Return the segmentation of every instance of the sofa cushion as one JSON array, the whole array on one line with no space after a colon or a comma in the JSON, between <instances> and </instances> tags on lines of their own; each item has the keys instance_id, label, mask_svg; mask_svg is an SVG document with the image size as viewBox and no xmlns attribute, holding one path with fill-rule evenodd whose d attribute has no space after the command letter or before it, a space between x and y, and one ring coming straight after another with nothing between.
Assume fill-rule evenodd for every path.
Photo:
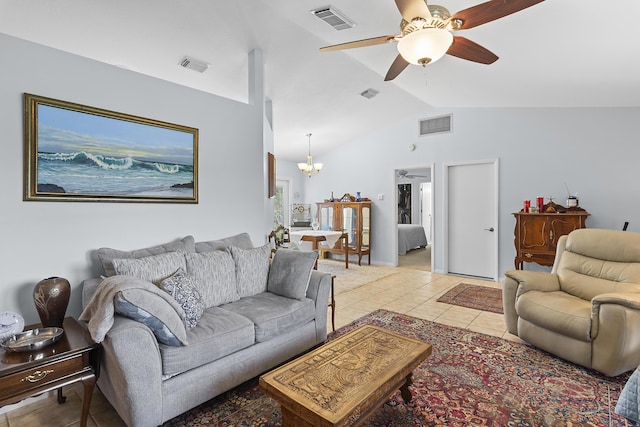
<instances>
[{"instance_id":1,"label":"sofa cushion","mask_svg":"<svg viewBox=\"0 0 640 427\"><path fill-rule=\"evenodd\" d=\"M268 292L265 292L260 294L243 298L235 302L221 306L221 308L241 315L253 321L255 330L255 340L258 342L264 342L275 336L313 320L315 317L315 304L313 300L309 299L300 300L288 298Z\"/></svg>"},{"instance_id":2,"label":"sofa cushion","mask_svg":"<svg viewBox=\"0 0 640 427\"><path fill-rule=\"evenodd\" d=\"M255 295L266 291L269 268L271 249L268 244L261 247L250 249L243 249L238 247L232 246L231 251L235 265L237 291L240 298Z\"/></svg>"},{"instance_id":3,"label":"sofa cushion","mask_svg":"<svg viewBox=\"0 0 640 427\"><path fill-rule=\"evenodd\" d=\"M571 337L586 342L591 341L591 302L571 295L561 291L548 292L530 291L519 296L516 302L516 311L521 318L533 324L561 335Z\"/></svg>"},{"instance_id":4,"label":"sofa cushion","mask_svg":"<svg viewBox=\"0 0 640 427\"><path fill-rule=\"evenodd\" d=\"M201 295L206 308L218 306L222 304L234 301L239 298L236 286L236 279L235 264L231 254L228 250L223 251L213 251L209 252L185 254L185 258L187 267L187 272L194 277L197 288Z\"/></svg>"},{"instance_id":5,"label":"sofa cushion","mask_svg":"<svg viewBox=\"0 0 640 427\"><path fill-rule=\"evenodd\" d=\"M204 304L195 284L195 280L182 268L179 268L173 275L163 280L160 284L160 288L170 294L180 305L184 311L185 323L186 327L190 329L196 326L204 311Z\"/></svg>"},{"instance_id":6,"label":"sofa cushion","mask_svg":"<svg viewBox=\"0 0 640 427\"><path fill-rule=\"evenodd\" d=\"M218 250L223 250L231 247L232 246L238 247L244 249L249 249L254 248L248 233L242 233L222 239L200 242L195 242L195 252L206 252Z\"/></svg>"},{"instance_id":7,"label":"sofa cushion","mask_svg":"<svg viewBox=\"0 0 640 427\"><path fill-rule=\"evenodd\" d=\"M182 314L176 311L180 307L172 307L168 302L156 295L141 289L129 289L117 293L113 300L115 312L123 316L139 322L149 327L159 342L171 346L179 346L188 344L187 334Z\"/></svg>"},{"instance_id":8,"label":"sofa cushion","mask_svg":"<svg viewBox=\"0 0 640 427\"><path fill-rule=\"evenodd\" d=\"M118 275L127 275L136 277L153 283L158 286L161 281L172 275L180 268L186 268L184 254L177 252L170 252L162 254L134 259L113 259L112 262L115 270Z\"/></svg>"},{"instance_id":9,"label":"sofa cushion","mask_svg":"<svg viewBox=\"0 0 640 427\"><path fill-rule=\"evenodd\" d=\"M269 270L267 288L269 292L286 297L300 300L305 298L314 264L318 255L316 251L306 252L307 251L278 250L275 254Z\"/></svg>"},{"instance_id":10,"label":"sofa cushion","mask_svg":"<svg viewBox=\"0 0 640 427\"><path fill-rule=\"evenodd\" d=\"M182 252L186 253L195 251L195 239L191 236L186 236L180 240L147 248L130 251L125 251L108 248L102 248L98 249L97 254L106 276L111 276L117 274L112 263L112 259L139 258L170 252Z\"/></svg>"},{"instance_id":11,"label":"sofa cushion","mask_svg":"<svg viewBox=\"0 0 640 427\"><path fill-rule=\"evenodd\" d=\"M163 345L159 345L162 357L163 375L168 376L174 375L216 360L254 344L254 327L252 322L244 316L216 307L206 309L196 327L187 332L187 338L191 344L180 348Z\"/></svg>"}]
</instances>

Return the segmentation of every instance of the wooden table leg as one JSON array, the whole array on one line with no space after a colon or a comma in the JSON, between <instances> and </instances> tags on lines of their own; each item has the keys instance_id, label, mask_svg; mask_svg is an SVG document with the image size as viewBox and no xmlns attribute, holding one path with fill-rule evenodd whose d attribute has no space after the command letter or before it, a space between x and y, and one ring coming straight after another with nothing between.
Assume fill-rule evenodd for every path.
<instances>
[{"instance_id":1,"label":"wooden table leg","mask_svg":"<svg viewBox=\"0 0 640 427\"><path fill-rule=\"evenodd\" d=\"M63 395L63 388L61 387L57 389L57 402L58 404L62 404L65 403L66 399L66 396Z\"/></svg>"},{"instance_id":2,"label":"wooden table leg","mask_svg":"<svg viewBox=\"0 0 640 427\"><path fill-rule=\"evenodd\" d=\"M312 250L313 250L317 251L319 247L319 242L322 241L326 241L326 237L325 236L321 236L303 235L301 239L303 241L308 241L312 242ZM314 265L314 269L317 270L318 262L317 258Z\"/></svg>"},{"instance_id":3,"label":"wooden table leg","mask_svg":"<svg viewBox=\"0 0 640 427\"><path fill-rule=\"evenodd\" d=\"M81 417L81 427L87 427L87 419L89 414L90 406L95 385L96 381L95 373L94 375L93 373L82 379L83 389L84 389L83 398L83 403Z\"/></svg>"},{"instance_id":4,"label":"wooden table leg","mask_svg":"<svg viewBox=\"0 0 640 427\"><path fill-rule=\"evenodd\" d=\"M412 394L408 387L412 385L412 373L409 373L406 378L406 382L402 385L400 389L401 395L403 399L406 403L410 403L412 399Z\"/></svg>"},{"instance_id":5,"label":"wooden table leg","mask_svg":"<svg viewBox=\"0 0 640 427\"><path fill-rule=\"evenodd\" d=\"M343 239L344 252L345 260L345 268L348 269L349 258L348 245L348 234L344 233L343 233L340 238Z\"/></svg>"}]
</instances>

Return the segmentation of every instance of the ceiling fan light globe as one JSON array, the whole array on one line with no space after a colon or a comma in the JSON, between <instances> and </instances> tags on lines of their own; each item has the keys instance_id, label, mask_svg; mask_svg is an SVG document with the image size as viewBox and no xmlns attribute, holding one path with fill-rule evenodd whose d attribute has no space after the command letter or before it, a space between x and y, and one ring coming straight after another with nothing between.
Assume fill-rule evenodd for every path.
<instances>
[{"instance_id":1,"label":"ceiling fan light globe","mask_svg":"<svg viewBox=\"0 0 640 427\"><path fill-rule=\"evenodd\" d=\"M425 28L408 34L401 38L397 46L399 53L407 62L417 65L426 65L437 61L445 54L450 47L453 41L453 37L452 33L444 29L434 28Z\"/></svg>"}]
</instances>

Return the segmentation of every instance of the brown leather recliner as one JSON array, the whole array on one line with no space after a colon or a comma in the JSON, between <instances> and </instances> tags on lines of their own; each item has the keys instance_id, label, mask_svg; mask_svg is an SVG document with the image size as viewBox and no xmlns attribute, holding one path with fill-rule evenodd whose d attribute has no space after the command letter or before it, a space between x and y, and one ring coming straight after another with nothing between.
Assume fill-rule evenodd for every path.
<instances>
[{"instance_id":1,"label":"brown leather recliner","mask_svg":"<svg viewBox=\"0 0 640 427\"><path fill-rule=\"evenodd\" d=\"M506 272L503 289L503 305L507 330L513 334L541 349L567 360L610 376L614 376L636 368L640 365L640 233L598 229L580 229L561 237L558 242L555 261L551 272L512 270Z\"/></svg>"}]
</instances>

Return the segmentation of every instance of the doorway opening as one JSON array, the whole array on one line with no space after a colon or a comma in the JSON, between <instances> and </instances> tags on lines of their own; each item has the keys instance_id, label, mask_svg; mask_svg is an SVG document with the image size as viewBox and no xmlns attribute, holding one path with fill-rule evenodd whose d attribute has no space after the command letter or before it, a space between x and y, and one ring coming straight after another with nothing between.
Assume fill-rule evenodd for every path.
<instances>
[{"instance_id":1,"label":"doorway opening","mask_svg":"<svg viewBox=\"0 0 640 427\"><path fill-rule=\"evenodd\" d=\"M288 228L291 223L290 214L292 178L278 178L276 181L276 192L274 200L274 208L273 229L276 229L280 225Z\"/></svg>"},{"instance_id":2,"label":"doorway opening","mask_svg":"<svg viewBox=\"0 0 640 427\"><path fill-rule=\"evenodd\" d=\"M396 266L401 267L412 268L431 272L433 255L433 193L432 189L433 179L433 165L395 170L395 184L396 215L397 221L394 225L396 237Z\"/></svg>"}]
</instances>

